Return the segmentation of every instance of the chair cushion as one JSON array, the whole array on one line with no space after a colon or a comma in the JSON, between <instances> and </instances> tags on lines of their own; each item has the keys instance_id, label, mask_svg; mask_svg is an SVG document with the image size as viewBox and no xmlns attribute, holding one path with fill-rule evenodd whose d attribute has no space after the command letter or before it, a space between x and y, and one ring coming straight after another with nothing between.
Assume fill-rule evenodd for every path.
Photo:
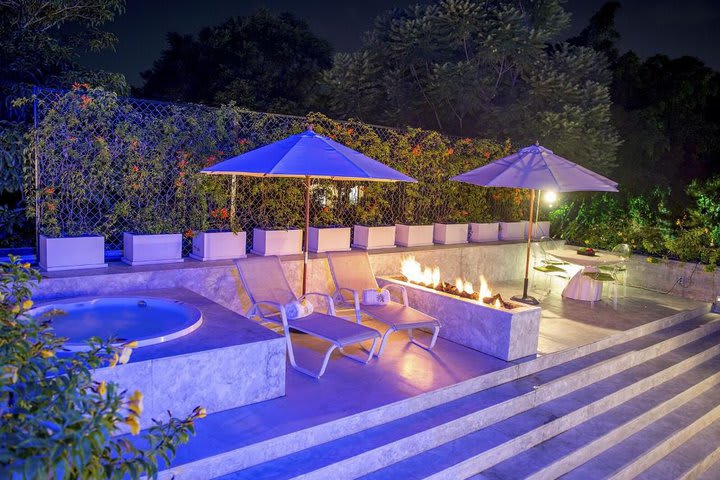
<instances>
[{"instance_id":1,"label":"chair cushion","mask_svg":"<svg viewBox=\"0 0 720 480\"><path fill-rule=\"evenodd\" d=\"M302 301L295 300L284 305L286 313L287 319L290 320L302 318L307 316L313 313L314 309L313 304L304 298Z\"/></svg>"},{"instance_id":2,"label":"chair cushion","mask_svg":"<svg viewBox=\"0 0 720 480\"><path fill-rule=\"evenodd\" d=\"M533 269L541 272L548 273L568 273L563 269L555 265L546 264L544 265L534 266Z\"/></svg>"},{"instance_id":3,"label":"chair cushion","mask_svg":"<svg viewBox=\"0 0 720 480\"><path fill-rule=\"evenodd\" d=\"M390 292L386 289L382 289L378 288L376 289L367 289L363 290L361 300L362 305L387 305L390 301Z\"/></svg>"},{"instance_id":4,"label":"chair cushion","mask_svg":"<svg viewBox=\"0 0 720 480\"><path fill-rule=\"evenodd\" d=\"M605 282L606 281L616 281L616 279L613 275L603 272L586 272L582 274L594 280L599 281Z\"/></svg>"}]
</instances>

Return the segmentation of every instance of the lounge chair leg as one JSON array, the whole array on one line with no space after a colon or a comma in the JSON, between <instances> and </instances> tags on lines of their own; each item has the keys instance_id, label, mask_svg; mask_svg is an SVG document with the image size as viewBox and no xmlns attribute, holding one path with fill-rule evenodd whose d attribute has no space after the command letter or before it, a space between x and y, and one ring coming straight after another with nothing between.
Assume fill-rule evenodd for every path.
<instances>
[{"instance_id":1,"label":"lounge chair leg","mask_svg":"<svg viewBox=\"0 0 720 480\"><path fill-rule=\"evenodd\" d=\"M289 360L292 367L298 371L305 374L318 379L324 374L332 352L338 347L334 344L329 347L325 354L322 366L319 373L315 373L309 370L298 365L295 358L290 333L286 331L286 340L288 355Z\"/></svg>"},{"instance_id":2,"label":"lounge chair leg","mask_svg":"<svg viewBox=\"0 0 720 480\"><path fill-rule=\"evenodd\" d=\"M436 325L433 329L433 335L432 337L429 345L426 345L417 341L413 339L411 335L409 333L410 339L410 341L414 344L422 348L427 350L431 350L435 345L439 333L440 327Z\"/></svg>"},{"instance_id":3,"label":"lounge chair leg","mask_svg":"<svg viewBox=\"0 0 720 480\"><path fill-rule=\"evenodd\" d=\"M374 354L378 339L377 337L373 339L372 344L369 350L369 353L366 359L358 357L354 355L349 354L345 352L343 347L340 347L339 350L344 355L349 358L363 364L368 364L372 358ZM359 345L362 347L362 344Z\"/></svg>"},{"instance_id":4,"label":"lounge chair leg","mask_svg":"<svg viewBox=\"0 0 720 480\"><path fill-rule=\"evenodd\" d=\"M386 341L390 334L395 332L396 331L395 327L389 327L383 335L382 338L378 353L377 354L378 358L381 356L384 350L385 345Z\"/></svg>"}]
</instances>

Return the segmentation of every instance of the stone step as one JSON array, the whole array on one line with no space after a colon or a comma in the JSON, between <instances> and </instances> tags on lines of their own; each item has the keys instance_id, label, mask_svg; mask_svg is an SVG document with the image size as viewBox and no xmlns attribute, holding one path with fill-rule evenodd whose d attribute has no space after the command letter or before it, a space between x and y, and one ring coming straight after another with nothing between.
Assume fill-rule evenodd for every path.
<instances>
[{"instance_id":1,"label":"stone step","mask_svg":"<svg viewBox=\"0 0 720 480\"><path fill-rule=\"evenodd\" d=\"M209 472L216 476L246 468L278 458L370 428L394 421L511 381L541 372L548 377L561 377L565 371L571 371L637 349L642 349L676 332L683 332L712 323L716 317L708 315L709 305L701 305L696 308L677 312L654 321L616 333L596 342L518 363L509 363L507 368L473 378L439 390L424 393L378 408L319 423L310 423L300 418L291 421L292 411L285 410L285 419L266 418L265 432L278 432L261 436L258 440L238 432L244 416L253 415L253 406L243 408L241 412L222 412L209 416L203 422L214 427L200 430L193 440L193 452L182 453L171 467L160 472L160 479L207 477Z\"/></svg>"},{"instance_id":2,"label":"stone step","mask_svg":"<svg viewBox=\"0 0 720 480\"><path fill-rule=\"evenodd\" d=\"M555 479L566 473L565 479L610 478L615 474L619 474L618 478L634 478L639 471L637 467L624 469L632 464L649 466L672 449L660 443L653 454L648 453L655 443L674 432L685 430L686 425L702 417L704 422L712 421L719 414L710 401L720 393L720 358L717 357L604 413L481 473L476 479Z\"/></svg>"},{"instance_id":3,"label":"stone step","mask_svg":"<svg viewBox=\"0 0 720 480\"><path fill-rule=\"evenodd\" d=\"M690 432L681 431L667 441L671 446L683 440L689 433L693 435L670 453L646 470L637 476L638 480L696 479L714 465L717 466L720 459L720 420L718 420L720 413L720 392L716 392L713 398L707 402L715 405L712 412L707 414L704 418L700 418L686 429ZM708 425L711 418L715 418L713 422ZM695 429L700 429L698 433L693 433ZM717 480L720 476L710 477Z\"/></svg>"},{"instance_id":4,"label":"stone step","mask_svg":"<svg viewBox=\"0 0 720 480\"><path fill-rule=\"evenodd\" d=\"M720 447L717 447L713 453L711 457L706 457L706 461L703 462L705 466L708 466L707 470L703 471L704 472L698 474L697 479L700 480L715 480L720 479ZM708 441L717 443L717 432L713 438L708 440Z\"/></svg>"},{"instance_id":5,"label":"stone step","mask_svg":"<svg viewBox=\"0 0 720 480\"><path fill-rule=\"evenodd\" d=\"M679 360L680 351L668 353L646 365L640 365L564 396L547 402L527 411L399 462L363 477L369 479L402 478L466 478L496 465L591 419L636 397L690 370L720 354L718 343L718 334L682 348L685 359ZM677 394L676 390L670 389L665 395ZM708 383L720 380L719 376Z\"/></svg>"},{"instance_id":6,"label":"stone step","mask_svg":"<svg viewBox=\"0 0 720 480\"><path fill-rule=\"evenodd\" d=\"M460 437L516 414L605 378L665 352L684 346L694 353L703 345L689 345L720 329L720 323L700 319L628 343L625 349L611 349L549 369L532 376L487 389L395 421L379 426L239 472L227 478L286 478L302 474L307 478L324 478L340 474L344 477L361 475L425 450ZM704 340L713 344L718 340ZM597 363L588 365L592 360Z\"/></svg>"}]
</instances>

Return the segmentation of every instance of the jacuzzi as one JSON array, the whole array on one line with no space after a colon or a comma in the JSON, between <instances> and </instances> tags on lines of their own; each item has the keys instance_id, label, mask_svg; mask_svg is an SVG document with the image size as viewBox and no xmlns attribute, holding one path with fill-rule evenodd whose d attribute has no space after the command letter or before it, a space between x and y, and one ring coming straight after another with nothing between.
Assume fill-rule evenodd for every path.
<instances>
[{"instance_id":1,"label":"jacuzzi","mask_svg":"<svg viewBox=\"0 0 720 480\"><path fill-rule=\"evenodd\" d=\"M54 300L37 294L38 304L31 314L40 315L54 309L65 311L67 315L54 316L50 325L56 335L69 338L75 351L86 347L83 343L92 335L104 339L112 335L137 342L145 347L135 349L128 363L112 367L107 363L92 370L92 380L113 382L128 392L139 390L144 394L144 410L140 419L141 429L154 425L153 419L166 420L168 410L178 417L189 415L197 405L204 407L209 414L279 397L285 394L286 344L284 337L190 290L180 287L168 288L94 295ZM65 277L43 279L43 283L60 282L63 290L85 284L94 277L80 276L68 281ZM126 274L99 275L107 285ZM126 275L144 275L138 272Z\"/></svg>"},{"instance_id":2,"label":"jacuzzi","mask_svg":"<svg viewBox=\"0 0 720 480\"><path fill-rule=\"evenodd\" d=\"M68 338L65 348L72 351L88 350L87 340L91 337L99 337L102 341L112 337L120 341L137 341L138 347L153 345L179 338L196 330L202 325L203 320L202 313L195 307L182 301L153 297L126 297L87 297L53 301L28 311L28 315L38 318L47 315L53 320L51 326L56 336ZM59 311L55 315L51 311Z\"/></svg>"}]
</instances>

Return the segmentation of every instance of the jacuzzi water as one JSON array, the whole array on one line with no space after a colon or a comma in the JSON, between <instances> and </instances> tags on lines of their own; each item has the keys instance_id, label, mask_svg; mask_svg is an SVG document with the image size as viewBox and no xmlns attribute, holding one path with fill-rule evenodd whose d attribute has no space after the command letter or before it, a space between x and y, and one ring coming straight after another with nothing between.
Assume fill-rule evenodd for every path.
<instances>
[{"instance_id":1,"label":"jacuzzi water","mask_svg":"<svg viewBox=\"0 0 720 480\"><path fill-rule=\"evenodd\" d=\"M200 327L202 323L202 314L196 307L180 301L150 297L88 297L54 301L31 310L27 314L37 317L46 314L52 310L59 310L65 313L52 316L52 327L55 335L69 339L65 347L74 351L87 349L86 340L94 336L104 339L111 337L128 341L136 340L139 347L157 344L178 338L188 334Z\"/></svg>"}]
</instances>

